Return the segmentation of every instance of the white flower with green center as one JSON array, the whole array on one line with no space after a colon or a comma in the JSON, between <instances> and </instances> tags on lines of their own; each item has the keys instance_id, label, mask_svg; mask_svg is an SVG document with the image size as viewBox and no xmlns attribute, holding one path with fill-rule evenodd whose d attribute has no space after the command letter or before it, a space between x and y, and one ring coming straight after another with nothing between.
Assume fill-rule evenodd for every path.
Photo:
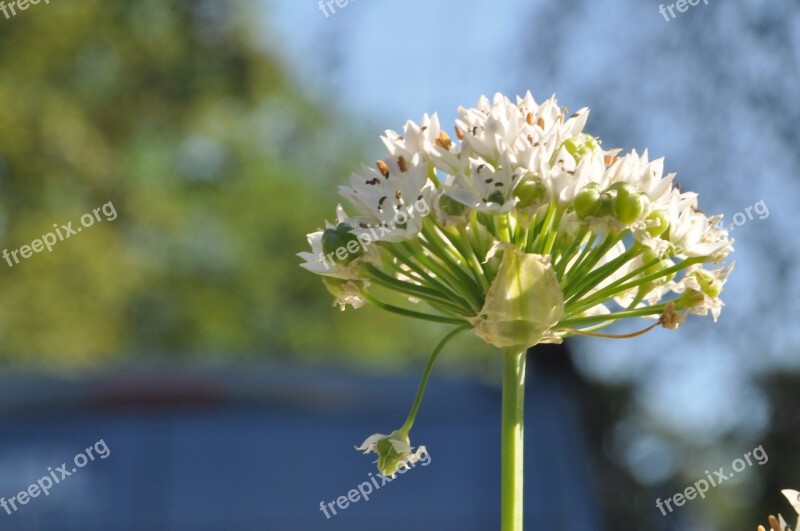
<instances>
[{"instance_id":1,"label":"white flower with green center","mask_svg":"<svg viewBox=\"0 0 800 531\"><path fill-rule=\"evenodd\" d=\"M469 162L468 171L449 178L443 187L443 192L449 197L467 207L475 208L479 211L493 213L505 213L511 211L515 207L516 199L512 194L515 185L525 173L524 169L518 167L508 155L503 154L496 166L480 158L471 158Z\"/></svg>"},{"instance_id":2,"label":"white flower with green center","mask_svg":"<svg viewBox=\"0 0 800 531\"><path fill-rule=\"evenodd\" d=\"M362 175L356 174L351 177L351 186L340 186L340 194L352 203L360 216L351 223L358 235L372 228L379 241L397 242L416 237L420 230L424 216L430 211L429 205L436 190L428 175L428 164L422 160L422 154L417 153L407 158L401 155L377 162L377 169L364 167Z\"/></svg>"},{"instance_id":3,"label":"white flower with green center","mask_svg":"<svg viewBox=\"0 0 800 531\"><path fill-rule=\"evenodd\" d=\"M388 435L374 434L367 438L356 450L363 451L364 454L375 453L379 456L376 462L379 472L384 475L394 477L398 470L410 464L416 463L426 452L425 446L419 446L414 453L407 432L401 430L397 430Z\"/></svg>"},{"instance_id":4,"label":"white flower with green center","mask_svg":"<svg viewBox=\"0 0 800 531\"><path fill-rule=\"evenodd\" d=\"M674 330L690 315L718 317L722 307L721 290L733 266L716 266L733 251L727 232L720 228L721 216L707 216L698 207L697 194L679 191L672 174L664 175L664 159L650 161L647 152L620 155L620 149L602 149L600 139L585 132L588 108L567 117L553 97L538 105L530 94L513 101L499 94L491 101L483 96L475 108L459 108L454 140L441 129L437 115L425 115L420 125L408 121L402 135L388 130L383 138L389 155L339 190L353 206L351 217L339 208L336 223L308 236L313 251L301 254L305 268L324 277L339 306L359 307L367 303L401 315L455 326L432 353L409 416L401 428L389 436L377 435L368 439L360 449L378 453L380 470L393 471L413 457L409 437L435 358L451 338L467 329L501 351L505 362L503 419L503 529L521 529L522 397L525 351L535 344L581 335L615 338L634 337L659 325ZM640 332L621 336L598 332L622 319L651 319ZM380 298L386 288L406 298L408 305L390 304Z\"/></svg>"}]
</instances>

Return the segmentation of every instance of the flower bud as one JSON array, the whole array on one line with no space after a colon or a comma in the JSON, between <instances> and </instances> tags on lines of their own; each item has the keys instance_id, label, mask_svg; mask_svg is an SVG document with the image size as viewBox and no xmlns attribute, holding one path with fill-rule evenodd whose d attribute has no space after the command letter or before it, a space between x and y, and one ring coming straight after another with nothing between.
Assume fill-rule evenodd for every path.
<instances>
[{"instance_id":1,"label":"flower bud","mask_svg":"<svg viewBox=\"0 0 800 531\"><path fill-rule=\"evenodd\" d=\"M513 193L518 200L518 206L521 208L528 208L532 206L540 205L547 201L547 189L542 183L537 180L529 179L525 179L516 186Z\"/></svg>"},{"instance_id":2,"label":"flower bud","mask_svg":"<svg viewBox=\"0 0 800 531\"><path fill-rule=\"evenodd\" d=\"M614 199L612 195L607 192L603 192L599 197L594 210L591 215L597 217L604 217L609 216L613 214L614 206Z\"/></svg>"},{"instance_id":3,"label":"flower bud","mask_svg":"<svg viewBox=\"0 0 800 531\"><path fill-rule=\"evenodd\" d=\"M580 219L584 219L593 213L596 208L597 208L600 195L599 186L595 183L591 183L582 189L576 196L574 204L575 211Z\"/></svg>"},{"instance_id":4,"label":"flower bud","mask_svg":"<svg viewBox=\"0 0 800 531\"><path fill-rule=\"evenodd\" d=\"M647 195L642 193L635 193L631 194L625 191L619 189L614 203L614 207L616 214L616 218L622 223L627 225L636 221L641 217L649 203L649 199Z\"/></svg>"},{"instance_id":5,"label":"flower bud","mask_svg":"<svg viewBox=\"0 0 800 531\"><path fill-rule=\"evenodd\" d=\"M488 343L501 348L515 347L526 348L537 344L543 337L560 319L564 312L564 299L558 280L547 258L540 255L525 253L508 243L500 244L502 251L502 257L498 271L488 290L483 307L477 317L472 320L475 333Z\"/></svg>"}]
</instances>

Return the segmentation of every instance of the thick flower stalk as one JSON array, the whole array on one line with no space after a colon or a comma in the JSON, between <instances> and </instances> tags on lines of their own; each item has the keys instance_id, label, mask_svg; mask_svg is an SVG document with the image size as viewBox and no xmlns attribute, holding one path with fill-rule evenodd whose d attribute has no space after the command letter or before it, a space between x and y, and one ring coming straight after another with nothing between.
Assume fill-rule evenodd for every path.
<instances>
[{"instance_id":1,"label":"thick flower stalk","mask_svg":"<svg viewBox=\"0 0 800 531\"><path fill-rule=\"evenodd\" d=\"M519 354L537 343L558 342L575 335L631 337L660 325L676 330L689 314L718 316L723 305L719 297L732 266L720 265L732 250L732 242L721 225L722 216L708 216L698 208L697 193L682 192L671 174L664 175L663 159L650 160L647 154L603 148L598 138L584 132L588 108L570 115L552 98L538 104L529 93L514 102L499 94L491 101L483 96L474 108L460 108L451 138L441 127L437 116L424 116L420 124L408 122L401 134L388 130L382 138L388 152L385 158L354 176L339 191L353 209L337 208L336 221L307 236L312 250L300 254L305 269L322 275L338 306L358 308L368 303L401 315L458 326L457 331L468 330L506 353L507 362L522 370ZM621 336L598 332L622 319L651 319L641 332ZM387 302L386 292L402 295L409 303L398 306ZM376 445L362 447L387 462ZM509 372L510 383L520 379Z\"/></svg>"}]
</instances>

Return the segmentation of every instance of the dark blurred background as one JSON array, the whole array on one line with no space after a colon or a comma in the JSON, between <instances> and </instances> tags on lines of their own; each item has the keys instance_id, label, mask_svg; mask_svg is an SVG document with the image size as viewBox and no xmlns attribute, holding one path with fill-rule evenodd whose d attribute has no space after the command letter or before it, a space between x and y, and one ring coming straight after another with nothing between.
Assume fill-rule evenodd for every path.
<instances>
[{"instance_id":1,"label":"dark blurred background","mask_svg":"<svg viewBox=\"0 0 800 531\"><path fill-rule=\"evenodd\" d=\"M726 286L721 322L693 318L677 332L659 330L629 341L577 340L564 350L531 352L526 459L529 528L751 530L770 513L791 512L778 490L800 487L800 414L798 180L800 160L800 1L701 3L667 22L656 2L522 1L365 2L353 0L326 16L316 2L53 0L0 16L0 239L9 252L111 201L119 214L13 266L0 260L0 495L9 498L101 438L112 452L9 515L0 509L0 529L492 529L498 516L499 359L474 337L457 340L442 356L412 439L430 449L432 466L414 470L384 492L327 520L318 508L363 482L374 466L351 448L373 432L388 432L402 423L424 361L444 330L368 309L335 311L319 278L300 269L295 253L306 249L305 235L333 217L337 186L382 151L378 135L434 111L451 124L458 105L473 106L481 94L532 92L540 102L555 92L568 108L592 107L587 129L605 144L662 156L685 188L699 192L701 207L734 222L736 270ZM671 496L759 445L770 458L664 517L654 502Z\"/></svg>"}]
</instances>

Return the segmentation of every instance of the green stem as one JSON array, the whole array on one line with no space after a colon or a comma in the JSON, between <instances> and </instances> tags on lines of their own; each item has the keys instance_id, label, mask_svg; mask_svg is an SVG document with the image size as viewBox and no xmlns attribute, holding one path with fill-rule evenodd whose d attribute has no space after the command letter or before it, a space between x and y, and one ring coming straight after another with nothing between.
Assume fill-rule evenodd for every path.
<instances>
[{"instance_id":1,"label":"green stem","mask_svg":"<svg viewBox=\"0 0 800 531\"><path fill-rule=\"evenodd\" d=\"M432 288L409 283L395 278L388 275L371 264L366 264L363 269L364 275L372 281L389 289L398 292L427 301L432 301L450 308L452 312L462 315L472 315L472 310L468 307L462 307L448 298L446 294L442 294Z\"/></svg>"},{"instance_id":2,"label":"green stem","mask_svg":"<svg viewBox=\"0 0 800 531\"><path fill-rule=\"evenodd\" d=\"M405 316L432 322L437 322L447 324L454 324L461 325L465 324L465 320L461 319L418 312L384 303L371 295L366 290L362 290L361 294L372 304L379 308L389 312Z\"/></svg>"},{"instance_id":3,"label":"green stem","mask_svg":"<svg viewBox=\"0 0 800 531\"><path fill-rule=\"evenodd\" d=\"M687 259L672 267L663 269L655 273L641 277L634 281L629 282L627 281L646 269L648 265L643 266L632 272L592 295L586 299L579 301L569 309L569 313L573 315L580 313L598 304L600 304L612 298L617 294L631 288L640 286L646 283L672 274L697 263L703 263L701 258L696 257Z\"/></svg>"},{"instance_id":4,"label":"green stem","mask_svg":"<svg viewBox=\"0 0 800 531\"><path fill-rule=\"evenodd\" d=\"M562 254L554 266L557 276L560 281L563 277L567 265L574 255L577 253L584 241L588 232L588 228L584 226L579 231L570 247ZM590 244L587 240L586 245Z\"/></svg>"},{"instance_id":5,"label":"green stem","mask_svg":"<svg viewBox=\"0 0 800 531\"><path fill-rule=\"evenodd\" d=\"M612 232L607 235L603 242L593 248L590 253L570 270L566 284L562 289L565 295L569 297L574 293L575 284L581 282L603 256L618 242L624 237L624 233L616 233Z\"/></svg>"},{"instance_id":6,"label":"green stem","mask_svg":"<svg viewBox=\"0 0 800 531\"><path fill-rule=\"evenodd\" d=\"M546 255L551 254L556 237L558 234L559 225L564 211L560 208L556 207L556 213L550 226L548 230L549 234L545 244L544 249L541 254Z\"/></svg>"},{"instance_id":7,"label":"green stem","mask_svg":"<svg viewBox=\"0 0 800 531\"><path fill-rule=\"evenodd\" d=\"M420 258L421 255L413 253L413 250L405 249L410 252L407 254L402 252L394 245L388 245L384 247L397 261L407 266L412 271L403 271L398 265L391 262L389 264L396 273L402 273L410 277L415 278L424 285L441 292L464 308L471 308L470 302L460 296L460 292L455 289L449 279L442 279L432 276L430 271L421 266L412 257Z\"/></svg>"},{"instance_id":8,"label":"green stem","mask_svg":"<svg viewBox=\"0 0 800 531\"><path fill-rule=\"evenodd\" d=\"M507 242L511 243L511 234L509 220L509 214L502 214L497 217L497 223L498 233L501 241Z\"/></svg>"},{"instance_id":9,"label":"green stem","mask_svg":"<svg viewBox=\"0 0 800 531\"><path fill-rule=\"evenodd\" d=\"M598 241L600 241L598 234L591 232L589 238L586 242L569 270L566 269L570 264L565 263L561 281L562 290L564 290L568 284L567 272L571 271L576 271L586 259L589 254L594 250L595 244L599 245Z\"/></svg>"},{"instance_id":10,"label":"green stem","mask_svg":"<svg viewBox=\"0 0 800 531\"><path fill-rule=\"evenodd\" d=\"M526 350L510 349L504 351L504 369L502 399L501 458L501 531L523 531L523 444L525 373Z\"/></svg>"},{"instance_id":11,"label":"green stem","mask_svg":"<svg viewBox=\"0 0 800 531\"><path fill-rule=\"evenodd\" d=\"M572 302L578 300L594 288L605 279L609 277L627 263L643 252L643 250L635 245L616 258L586 274L584 278L572 289L573 293L568 297L567 304Z\"/></svg>"},{"instance_id":12,"label":"green stem","mask_svg":"<svg viewBox=\"0 0 800 531\"><path fill-rule=\"evenodd\" d=\"M429 378L436 359L441 351L448 342L457 335L470 327L467 323L449 332L439 343L431 355L429 359L418 387L417 393L407 419L399 431L404 431L407 435L412 427L421 404L427 384Z\"/></svg>"},{"instance_id":13,"label":"green stem","mask_svg":"<svg viewBox=\"0 0 800 531\"><path fill-rule=\"evenodd\" d=\"M539 230L538 231L532 246L532 251L529 247L529 252L540 254L542 254L542 250L545 243L545 239L549 234L549 228L556 210L556 206L555 203L550 203L547 212Z\"/></svg>"},{"instance_id":14,"label":"green stem","mask_svg":"<svg viewBox=\"0 0 800 531\"><path fill-rule=\"evenodd\" d=\"M469 265L473 271L473 274L480 284L484 293L488 290L489 286L486 272L477 255L475 250L472 245L470 235L468 234L465 226L457 227L458 236L452 239L453 242L460 240L464 248L465 256Z\"/></svg>"},{"instance_id":15,"label":"green stem","mask_svg":"<svg viewBox=\"0 0 800 531\"><path fill-rule=\"evenodd\" d=\"M659 314L664 311L667 304L664 303L633 310L625 310L603 315L584 317L569 318L561 320L556 326L558 328L572 328L582 325L608 321L613 321L625 318L638 317Z\"/></svg>"},{"instance_id":16,"label":"green stem","mask_svg":"<svg viewBox=\"0 0 800 531\"><path fill-rule=\"evenodd\" d=\"M460 285L465 289L469 289L479 309L483 304L483 299L480 286L470 275L470 271L466 269L466 259L460 255L458 251L454 246L450 245L444 246L445 242L449 245L449 240L432 225L423 225L422 234L424 238L419 241L429 252L443 263L445 270L458 277Z\"/></svg>"},{"instance_id":17,"label":"green stem","mask_svg":"<svg viewBox=\"0 0 800 531\"><path fill-rule=\"evenodd\" d=\"M528 224L527 233L525 243L525 245L522 249L526 252L531 252L536 231L539 216L538 215L538 209L533 215L530 220Z\"/></svg>"}]
</instances>

